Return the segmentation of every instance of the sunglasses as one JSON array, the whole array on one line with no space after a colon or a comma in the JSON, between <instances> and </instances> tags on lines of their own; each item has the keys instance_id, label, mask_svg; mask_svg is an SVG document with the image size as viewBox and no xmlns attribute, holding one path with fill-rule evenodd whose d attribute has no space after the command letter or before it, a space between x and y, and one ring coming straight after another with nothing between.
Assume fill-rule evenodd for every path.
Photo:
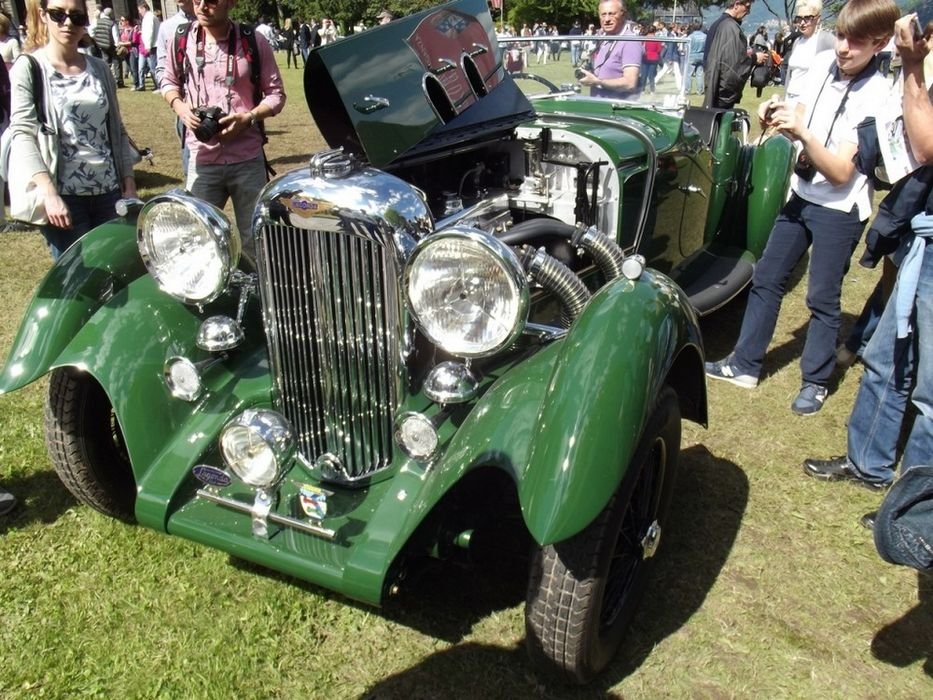
<instances>
[{"instance_id":1,"label":"sunglasses","mask_svg":"<svg viewBox=\"0 0 933 700\"><path fill-rule=\"evenodd\" d=\"M70 20L72 25L76 27L86 27L89 23L89 18L86 12L78 11L68 11L58 8L48 8L46 11L47 16L59 26L64 26L66 19Z\"/></svg>"},{"instance_id":2,"label":"sunglasses","mask_svg":"<svg viewBox=\"0 0 933 700\"><path fill-rule=\"evenodd\" d=\"M814 22L819 19L819 15L810 15L800 16L798 15L793 18L794 23Z\"/></svg>"}]
</instances>

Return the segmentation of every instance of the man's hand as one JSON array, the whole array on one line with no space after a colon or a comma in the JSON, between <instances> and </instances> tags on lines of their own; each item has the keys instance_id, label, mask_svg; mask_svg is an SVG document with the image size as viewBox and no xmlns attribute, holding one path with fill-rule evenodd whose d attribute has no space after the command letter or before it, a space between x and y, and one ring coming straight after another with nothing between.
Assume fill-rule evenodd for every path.
<instances>
[{"instance_id":1,"label":"man's hand","mask_svg":"<svg viewBox=\"0 0 933 700\"><path fill-rule=\"evenodd\" d=\"M255 119L250 112L243 112L230 114L222 118L218 122L222 128L218 137L222 141L228 141L234 139L249 128L255 123Z\"/></svg>"},{"instance_id":2,"label":"man's hand","mask_svg":"<svg viewBox=\"0 0 933 700\"><path fill-rule=\"evenodd\" d=\"M186 128L192 131L198 127L201 122L194 114L190 106L182 99L173 99L172 108L178 118L182 121Z\"/></svg>"},{"instance_id":3,"label":"man's hand","mask_svg":"<svg viewBox=\"0 0 933 700\"><path fill-rule=\"evenodd\" d=\"M583 85L592 87L600 85L601 83L600 79L596 77L593 73L585 69L580 68L579 70L580 74L578 78L578 82Z\"/></svg>"},{"instance_id":4,"label":"man's hand","mask_svg":"<svg viewBox=\"0 0 933 700\"><path fill-rule=\"evenodd\" d=\"M928 51L926 43L923 39L915 40L912 23L918 20L916 14L912 13L900 18L894 25L894 32L895 44L905 66L922 63Z\"/></svg>"}]
</instances>

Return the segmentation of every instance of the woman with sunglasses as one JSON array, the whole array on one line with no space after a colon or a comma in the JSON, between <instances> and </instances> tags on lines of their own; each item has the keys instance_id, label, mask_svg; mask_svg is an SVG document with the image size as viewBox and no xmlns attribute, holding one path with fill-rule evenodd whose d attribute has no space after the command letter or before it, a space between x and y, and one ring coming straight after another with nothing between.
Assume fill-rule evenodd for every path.
<instances>
[{"instance_id":1,"label":"woman with sunglasses","mask_svg":"<svg viewBox=\"0 0 933 700\"><path fill-rule=\"evenodd\" d=\"M821 0L803 0L797 3L794 21L795 28L799 34L786 61L786 92L785 99L788 103L796 104L804 90L806 82L806 75L817 54L834 49L834 39L832 35L821 30L821 22L822 4Z\"/></svg>"},{"instance_id":2,"label":"woman with sunglasses","mask_svg":"<svg viewBox=\"0 0 933 700\"><path fill-rule=\"evenodd\" d=\"M80 52L78 48L89 22L85 0L40 0L39 20L47 30L47 43L32 54L38 64L40 84L35 84L33 70L28 59L20 58L12 69L11 162L16 164L18 175L29 178L42 196L49 223L40 227L54 260L89 230L113 218L117 201L122 197L136 196L132 154L117 102L115 81L106 62ZM45 117L38 115L36 95L43 95ZM39 128L44 122L49 128Z\"/></svg>"}]
</instances>

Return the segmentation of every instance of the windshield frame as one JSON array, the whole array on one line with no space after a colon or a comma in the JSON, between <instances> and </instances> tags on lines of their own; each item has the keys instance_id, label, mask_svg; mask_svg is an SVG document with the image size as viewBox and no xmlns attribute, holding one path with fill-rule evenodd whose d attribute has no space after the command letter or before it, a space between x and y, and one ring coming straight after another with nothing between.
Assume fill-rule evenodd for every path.
<instances>
[{"instance_id":1,"label":"windshield frame","mask_svg":"<svg viewBox=\"0 0 933 700\"><path fill-rule=\"evenodd\" d=\"M499 34L497 38L500 63L505 71L514 78L531 102L545 98L575 96L620 105L628 105L665 110L681 110L689 105L686 92L689 81L689 39L685 37L659 37L652 35L552 35L524 37ZM639 69L639 90L634 94L614 96L609 94L594 96L590 87L581 84L575 72L579 69L592 69L591 59L603 42L639 43L642 48L642 63ZM649 92L646 82L647 70L644 58L644 44L649 41L661 43L661 57L665 56L667 45L673 45L673 61L679 71L680 87L675 86L677 71L671 67L671 75L665 74L661 82L655 80L655 92ZM571 60L578 51L582 58L577 67L572 64ZM663 59L654 65L656 73L660 73L665 63ZM558 48L558 60L554 61L554 48ZM530 76L536 76L544 82L539 82Z\"/></svg>"}]
</instances>

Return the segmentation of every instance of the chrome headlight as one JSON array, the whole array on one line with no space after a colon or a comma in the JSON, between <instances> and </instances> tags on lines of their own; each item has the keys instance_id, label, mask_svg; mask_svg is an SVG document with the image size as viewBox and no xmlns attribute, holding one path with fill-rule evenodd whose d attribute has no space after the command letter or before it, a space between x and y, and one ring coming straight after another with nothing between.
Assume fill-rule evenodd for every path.
<instances>
[{"instance_id":1,"label":"chrome headlight","mask_svg":"<svg viewBox=\"0 0 933 700\"><path fill-rule=\"evenodd\" d=\"M296 449L296 440L291 426L285 417L274 411L266 409L248 409L228 423L221 432L220 446L223 459L233 472L247 485L265 489L279 481L294 456Z\"/></svg>"},{"instance_id":2,"label":"chrome headlight","mask_svg":"<svg viewBox=\"0 0 933 700\"><path fill-rule=\"evenodd\" d=\"M149 272L163 291L185 303L208 303L223 292L228 283L230 275L239 262L240 239L221 210L207 203L179 193L170 193L153 198L143 207L137 221L137 237L140 254Z\"/></svg>"},{"instance_id":3,"label":"chrome headlight","mask_svg":"<svg viewBox=\"0 0 933 700\"><path fill-rule=\"evenodd\" d=\"M465 357L478 357L490 355L510 345L523 330L527 319L529 294L527 280L516 255L507 245L481 231L465 227L453 227L423 240L412 254L406 269L408 302L415 320L421 330L433 343L453 355Z\"/></svg>"}]
</instances>

